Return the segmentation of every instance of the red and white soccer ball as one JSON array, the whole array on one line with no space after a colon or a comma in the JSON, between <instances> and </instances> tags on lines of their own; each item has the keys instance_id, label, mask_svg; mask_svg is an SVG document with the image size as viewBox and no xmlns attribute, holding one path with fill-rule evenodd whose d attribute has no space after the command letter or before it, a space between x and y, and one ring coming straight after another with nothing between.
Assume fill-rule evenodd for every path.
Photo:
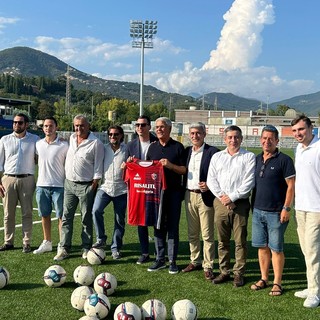
<instances>
[{"instance_id":1,"label":"red and white soccer ball","mask_svg":"<svg viewBox=\"0 0 320 320\"><path fill-rule=\"evenodd\" d=\"M65 283L67 274L63 267L62 267L59 265L51 265L45 272L43 278L48 287L59 287Z\"/></svg>"},{"instance_id":2,"label":"red and white soccer ball","mask_svg":"<svg viewBox=\"0 0 320 320\"><path fill-rule=\"evenodd\" d=\"M102 272L104 273L101 273L95 278L94 283L94 288L97 293L102 293L108 296L112 295L117 287L117 280L115 276L110 273L106 272Z\"/></svg>"},{"instance_id":3,"label":"red and white soccer ball","mask_svg":"<svg viewBox=\"0 0 320 320\"><path fill-rule=\"evenodd\" d=\"M87 257L87 261L92 265L98 265L103 263L106 257L105 250L101 248L91 248L88 252Z\"/></svg>"},{"instance_id":4,"label":"red and white soccer ball","mask_svg":"<svg viewBox=\"0 0 320 320\"><path fill-rule=\"evenodd\" d=\"M83 311L84 309L84 304L86 300L91 294L95 293L94 289L88 286L79 286L81 287L77 287L73 292L71 296L71 303L72 307L80 311Z\"/></svg>"},{"instance_id":5,"label":"red and white soccer ball","mask_svg":"<svg viewBox=\"0 0 320 320\"><path fill-rule=\"evenodd\" d=\"M73 276L75 283L76 283L81 286L87 286L91 285L94 281L95 277L95 275L94 271L92 267L87 265L79 265L74 271Z\"/></svg>"},{"instance_id":6,"label":"red and white soccer ball","mask_svg":"<svg viewBox=\"0 0 320 320\"><path fill-rule=\"evenodd\" d=\"M111 306L110 302L107 296L103 294L98 293L94 293L89 296L86 300L84 304L84 310L86 315L91 317L94 316L98 318L99 319L104 319L108 314L110 310Z\"/></svg>"},{"instance_id":7,"label":"red and white soccer ball","mask_svg":"<svg viewBox=\"0 0 320 320\"><path fill-rule=\"evenodd\" d=\"M126 302L119 304L115 310L114 315L114 320L124 320L128 319L141 320L141 311L139 307L135 304L130 302Z\"/></svg>"},{"instance_id":8,"label":"red and white soccer ball","mask_svg":"<svg viewBox=\"0 0 320 320\"><path fill-rule=\"evenodd\" d=\"M151 320L149 319L158 320L166 320L167 315L167 311L165 305L160 300L154 299L150 299L146 301L142 305L141 309L142 315L142 320Z\"/></svg>"},{"instance_id":9,"label":"red and white soccer ball","mask_svg":"<svg viewBox=\"0 0 320 320\"><path fill-rule=\"evenodd\" d=\"M176 301L172 307L171 311L171 315L173 320L196 320L197 318L197 309L193 302L187 299L183 299L183 300Z\"/></svg>"},{"instance_id":10,"label":"red and white soccer ball","mask_svg":"<svg viewBox=\"0 0 320 320\"><path fill-rule=\"evenodd\" d=\"M0 289L4 288L7 284L8 285L10 279L10 275L8 271L5 267L1 266L0 267Z\"/></svg>"}]
</instances>

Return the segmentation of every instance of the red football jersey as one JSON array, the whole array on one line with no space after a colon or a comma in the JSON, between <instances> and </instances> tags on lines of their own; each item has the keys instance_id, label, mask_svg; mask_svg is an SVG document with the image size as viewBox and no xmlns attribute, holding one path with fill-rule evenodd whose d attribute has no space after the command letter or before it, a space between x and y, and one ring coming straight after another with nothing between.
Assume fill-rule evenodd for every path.
<instances>
[{"instance_id":1,"label":"red football jersey","mask_svg":"<svg viewBox=\"0 0 320 320\"><path fill-rule=\"evenodd\" d=\"M158 160L148 161L144 161L137 159L133 161L126 164L125 177L125 181L128 186L128 224L138 226L153 226L160 227L162 208L162 200L163 192L166 188L163 165Z\"/></svg>"}]
</instances>

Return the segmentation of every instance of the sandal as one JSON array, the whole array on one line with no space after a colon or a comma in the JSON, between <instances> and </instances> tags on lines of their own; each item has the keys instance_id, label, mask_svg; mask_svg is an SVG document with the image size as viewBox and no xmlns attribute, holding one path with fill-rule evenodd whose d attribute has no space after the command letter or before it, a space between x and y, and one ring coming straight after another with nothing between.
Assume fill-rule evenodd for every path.
<instances>
[{"instance_id":1,"label":"sandal","mask_svg":"<svg viewBox=\"0 0 320 320\"><path fill-rule=\"evenodd\" d=\"M251 285L251 289L255 291L256 291L267 288L268 286L267 281L266 281L262 279L261 279L255 283Z\"/></svg>"},{"instance_id":2,"label":"sandal","mask_svg":"<svg viewBox=\"0 0 320 320\"><path fill-rule=\"evenodd\" d=\"M284 290L281 285L274 283L273 286L272 290L269 293L270 296L281 296L283 294L283 290ZM273 288L275 287L277 287L275 291Z\"/></svg>"}]
</instances>

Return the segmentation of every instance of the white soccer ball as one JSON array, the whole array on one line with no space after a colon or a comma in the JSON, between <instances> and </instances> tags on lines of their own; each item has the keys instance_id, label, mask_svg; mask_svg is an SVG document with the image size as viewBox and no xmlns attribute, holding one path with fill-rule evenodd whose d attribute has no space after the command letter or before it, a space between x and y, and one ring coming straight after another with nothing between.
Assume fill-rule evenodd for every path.
<instances>
[{"instance_id":1,"label":"white soccer ball","mask_svg":"<svg viewBox=\"0 0 320 320\"><path fill-rule=\"evenodd\" d=\"M5 267L0 266L0 289L4 288L7 284L8 285L10 279L10 275L8 271Z\"/></svg>"},{"instance_id":2,"label":"white soccer ball","mask_svg":"<svg viewBox=\"0 0 320 320\"><path fill-rule=\"evenodd\" d=\"M95 316L91 317L92 316L89 316L86 315L82 317L78 320L98 320L100 319Z\"/></svg>"},{"instance_id":3,"label":"white soccer ball","mask_svg":"<svg viewBox=\"0 0 320 320\"><path fill-rule=\"evenodd\" d=\"M95 293L94 289L88 286L79 286L81 287L77 287L73 292L71 296L71 303L72 307L80 311L83 311L84 309L84 304L86 300L91 294Z\"/></svg>"},{"instance_id":4,"label":"white soccer ball","mask_svg":"<svg viewBox=\"0 0 320 320\"><path fill-rule=\"evenodd\" d=\"M142 315L142 320L147 320L151 319L156 320L165 320L167 316L167 311L165 305L159 300L155 299L151 299L144 302L141 309Z\"/></svg>"},{"instance_id":5,"label":"white soccer ball","mask_svg":"<svg viewBox=\"0 0 320 320\"><path fill-rule=\"evenodd\" d=\"M97 265L102 264L105 259L106 255L104 249L100 248L91 248L88 253L87 256L87 261L92 265Z\"/></svg>"},{"instance_id":6,"label":"white soccer ball","mask_svg":"<svg viewBox=\"0 0 320 320\"><path fill-rule=\"evenodd\" d=\"M183 299L183 300L176 301L172 307L171 311L171 315L173 320L196 320L197 318L197 309L193 302L187 299Z\"/></svg>"},{"instance_id":7,"label":"white soccer ball","mask_svg":"<svg viewBox=\"0 0 320 320\"><path fill-rule=\"evenodd\" d=\"M92 267L87 265L79 265L74 271L73 276L75 283L76 283L81 286L87 286L91 285L94 281L95 277L95 275L94 271Z\"/></svg>"},{"instance_id":8,"label":"white soccer ball","mask_svg":"<svg viewBox=\"0 0 320 320\"><path fill-rule=\"evenodd\" d=\"M115 276L110 273L106 272L102 273L101 273L95 278L94 283L94 288L97 293L102 293L108 296L112 295L117 287L117 280Z\"/></svg>"},{"instance_id":9,"label":"white soccer ball","mask_svg":"<svg viewBox=\"0 0 320 320\"><path fill-rule=\"evenodd\" d=\"M114 320L131 319L137 320L141 320L141 311L139 307L135 304L130 302L126 302L119 304L115 310L114 315Z\"/></svg>"},{"instance_id":10,"label":"white soccer ball","mask_svg":"<svg viewBox=\"0 0 320 320\"><path fill-rule=\"evenodd\" d=\"M107 296L103 294L98 293L94 293L89 296L86 300L84 306L84 310L87 316L95 316L100 319L104 319L108 314L110 310L111 306L110 302Z\"/></svg>"},{"instance_id":11,"label":"white soccer ball","mask_svg":"<svg viewBox=\"0 0 320 320\"><path fill-rule=\"evenodd\" d=\"M66 279L66 272L63 267L62 267L59 265L52 265L46 270L43 277L46 284L50 287L58 287L65 283Z\"/></svg>"}]
</instances>

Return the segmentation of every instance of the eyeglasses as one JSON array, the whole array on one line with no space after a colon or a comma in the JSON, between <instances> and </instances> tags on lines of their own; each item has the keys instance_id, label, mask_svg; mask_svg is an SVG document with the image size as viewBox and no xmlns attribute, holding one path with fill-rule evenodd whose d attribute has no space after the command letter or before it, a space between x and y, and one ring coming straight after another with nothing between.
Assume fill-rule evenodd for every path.
<instances>
[{"instance_id":1,"label":"eyeglasses","mask_svg":"<svg viewBox=\"0 0 320 320\"><path fill-rule=\"evenodd\" d=\"M139 127L139 126L144 128L145 127L149 124L146 123L137 123L136 122L135 127Z\"/></svg>"},{"instance_id":2,"label":"eyeglasses","mask_svg":"<svg viewBox=\"0 0 320 320\"><path fill-rule=\"evenodd\" d=\"M109 133L108 135L109 137L114 136L115 137L119 136L119 133Z\"/></svg>"},{"instance_id":3,"label":"eyeglasses","mask_svg":"<svg viewBox=\"0 0 320 320\"><path fill-rule=\"evenodd\" d=\"M259 177L262 178L263 178L265 169L266 168L265 164L263 164L260 169Z\"/></svg>"},{"instance_id":4,"label":"eyeglasses","mask_svg":"<svg viewBox=\"0 0 320 320\"><path fill-rule=\"evenodd\" d=\"M24 121L13 121L13 124L23 125L24 123Z\"/></svg>"}]
</instances>

